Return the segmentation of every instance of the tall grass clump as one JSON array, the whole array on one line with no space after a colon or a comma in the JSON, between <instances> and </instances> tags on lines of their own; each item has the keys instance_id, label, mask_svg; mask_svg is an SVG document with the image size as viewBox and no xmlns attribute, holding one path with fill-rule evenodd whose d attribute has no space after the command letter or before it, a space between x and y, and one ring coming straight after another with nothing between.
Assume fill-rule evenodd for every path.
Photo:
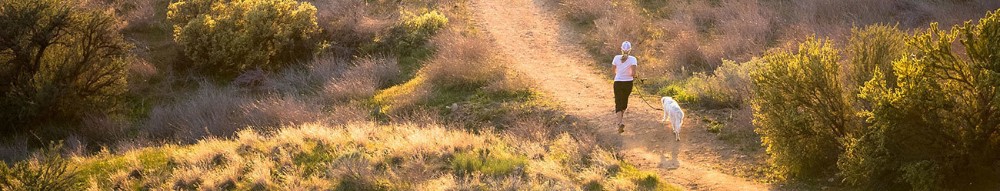
<instances>
[{"instance_id":1,"label":"tall grass clump","mask_svg":"<svg viewBox=\"0 0 1000 191\"><path fill-rule=\"evenodd\" d=\"M132 46L120 35L116 16L105 11L78 6L76 1L66 1L46 0L40 1L14 0L0 2L0 24L5 28L0 34L0 83L0 107L4 108L0 113L0 120L7 122L0 126L0 131L9 132L23 132L39 130L60 132L65 129L38 129L46 124L63 123L57 126L78 123L87 114L102 114L117 113L123 101L123 94L127 88L126 75L128 49Z\"/></svg>"},{"instance_id":2,"label":"tall grass clump","mask_svg":"<svg viewBox=\"0 0 1000 191\"><path fill-rule=\"evenodd\" d=\"M210 74L215 74L225 78L231 78L247 70L257 68L274 71L285 66L310 58L325 45L315 37L320 32L316 19L316 8L309 3L287 0L210 1L202 0L183 0L171 3L168 8L167 20L173 24L174 40L180 45L185 56L192 61L192 68Z\"/></svg>"},{"instance_id":3,"label":"tall grass clump","mask_svg":"<svg viewBox=\"0 0 1000 191\"><path fill-rule=\"evenodd\" d=\"M326 82L323 87L323 93L327 97L339 102L354 100L363 100L371 98L378 90L386 88L398 83L402 80L399 76L401 70L396 59L389 57L369 57L360 59L354 62L355 66L351 67L340 73L338 77L334 77Z\"/></svg>"}]
</instances>

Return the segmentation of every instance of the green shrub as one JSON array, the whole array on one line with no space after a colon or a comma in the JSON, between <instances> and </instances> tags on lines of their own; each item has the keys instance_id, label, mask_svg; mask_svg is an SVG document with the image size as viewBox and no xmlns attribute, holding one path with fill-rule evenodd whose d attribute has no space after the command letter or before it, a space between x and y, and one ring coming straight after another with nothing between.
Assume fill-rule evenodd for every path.
<instances>
[{"instance_id":1,"label":"green shrub","mask_svg":"<svg viewBox=\"0 0 1000 191\"><path fill-rule=\"evenodd\" d=\"M893 27L875 26L854 30L848 50L851 54L846 73L838 77L837 52L830 45L810 38L801 45L798 53L770 52L763 57L763 66L751 72L755 96L752 100L755 124L778 176L786 178L814 178L830 169L834 161L845 184L853 188L869 190L974 190L995 188L1000 185L995 179L1000 173L997 167L1000 152L1000 100L1000 53L1000 15L992 11L974 25L971 21L947 31L938 29L936 23L924 31L918 31L911 37L901 37L902 33ZM849 103L863 103L853 107Z\"/></svg>"},{"instance_id":2,"label":"green shrub","mask_svg":"<svg viewBox=\"0 0 1000 191\"><path fill-rule=\"evenodd\" d=\"M708 118L703 118L702 121L708 124L706 130L711 133L720 133L725 126L726 125L716 120Z\"/></svg>"},{"instance_id":3,"label":"green shrub","mask_svg":"<svg viewBox=\"0 0 1000 191\"><path fill-rule=\"evenodd\" d=\"M488 152L465 152L461 153L455 154L451 162L452 168L456 174L465 175L475 172L483 173L489 175L498 176L509 175L524 167L528 163L526 158L515 156L502 156L495 154L491 154Z\"/></svg>"},{"instance_id":4,"label":"green shrub","mask_svg":"<svg viewBox=\"0 0 1000 191\"><path fill-rule=\"evenodd\" d=\"M122 101L122 95L126 87L125 58L130 46L116 29L116 18L104 11L78 8L75 1L42 0L38 1L22 0L0 1L0 26L4 26L0 33L0 90L0 108L4 108L0 113L0 121L5 121L0 131L10 131L29 130L40 123L59 122L79 120L85 113L106 114L113 111Z\"/></svg>"},{"instance_id":5,"label":"green shrub","mask_svg":"<svg viewBox=\"0 0 1000 191\"><path fill-rule=\"evenodd\" d=\"M828 41L811 38L800 44L797 54L781 51L771 51L764 56L760 67L750 73L752 78L754 97L751 102L753 107L755 131L759 133L777 177L786 179L817 178L834 169L837 157L842 152L839 142L853 126L853 112L841 87L837 62L840 58L839 54Z\"/></svg>"},{"instance_id":6,"label":"green shrub","mask_svg":"<svg viewBox=\"0 0 1000 191\"><path fill-rule=\"evenodd\" d=\"M217 74L225 78L233 77L248 69L259 68L273 70L309 58L322 48L323 44L314 39L319 32L319 28L316 22L316 8L307 2L302 3L292 0L256 0L226 1L182 0L169 4L168 19L174 26L174 40L182 47L184 55L193 62L193 67L201 71Z\"/></svg>"},{"instance_id":7,"label":"green shrub","mask_svg":"<svg viewBox=\"0 0 1000 191\"><path fill-rule=\"evenodd\" d=\"M664 96L669 96L678 101L684 103L695 103L700 101L698 96L691 93L686 87L686 85L682 83L683 84L673 84L665 86L659 90L656 94Z\"/></svg>"},{"instance_id":8,"label":"green shrub","mask_svg":"<svg viewBox=\"0 0 1000 191\"><path fill-rule=\"evenodd\" d=\"M1000 91L996 88L1000 86L1000 14L992 12L975 24L968 22L949 31L940 31L934 23L927 31L919 31L907 42L915 51L911 54L893 62L893 75L883 74L881 70L876 70L871 80L862 88L860 97L872 103L872 109L864 113L871 125L870 130L860 133L858 143L848 144L847 150L839 165L848 184L873 189L884 187L895 188L906 188L918 190L996 188L997 166L1000 144ZM953 50L955 39L959 39L966 55Z\"/></svg>"},{"instance_id":9,"label":"green shrub","mask_svg":"<svg viewBox=\"0 0 1000 191\"><path fill-rule=\"evenodd\" d=\"M76 171L70 167L70 161L60 155L61 143L42 150L38 158L22 161L9 166L5 162L0 162L0 190L74 190L79 189L82 185L80 179L75 178Z\"/></svg>"},{"instance_id":10,"label":"green shrub","mask_svg":"<svg viewBox=\"0 0 1000 191\"><path fill-rule=\"evenodd\" d=\"M873 78L879 80L891 78L892 82L883 81L895 88L895 77L874 77L878 75L883 75L895 76L892 63L907 54L906 34L893 26L879 25L858 28L853 29L846 49L849 55L848 70L844 76L849 80L847 85L860 109L871 111L871 103L858 97L862 86ZM881 186L890 186L881 182L866 181L890 175L886 173L892 167L872 164L884 164L888 158L876 156L889 149L880 144L886 140L883 134L888 133L883 129L873 128L869 123L861 126L851 139L846 139L843 143L845 149L838 160L839 173L846 178L846 184L866 187L874 189ZM864 181L873 184L864 185Z\"/></svg>"},{"instance_id":11,"label":"green shrub","mask_svg":"<svg viewBox=\"0 0 1000 191\"><path fill-rule=\"evenodd\" d=\"M727 108L736 108L745 106L751 96L749 70L759 64L759 59L755 59L749 62L740 64L730 60L723 60L722 65L715 70L711 75L703 72L697 72L687 81L686 88L691 95L696 97L700 104L711 107Z\"/></svg>"},{"instance_id":12,"label":"green shrub","mask_svg":"<svg viewBox=\"0 0 1000 191\"><path fill-rule=\"evenodd\" d=\"M414 46L421 43L420 41L428 39L438 31L444 28L448 21L447 17L435 10L431 10L420 14L416 14L409 12L404 12L404 17L401 29L405 31L401 36L403 41L397 44L397 48L406 48Z\"/></svg>"},{"instance_id":13,"label":"green shrub","mask_svg":"<svg viewBox=\"0 0 1000 191\"><path fill-rule=\"evenodd\" d=\"M427 43L436 33L444 29L448 22L448 18L441 13L435 10L416 12L409 12L404 10L401 14L403 15L399 23L391 29L389 36L385 37L377 38L373 44L362 48L362 54L390 53L399 55L399 62L405 75L411 75L420 67L418 63L430 57L434 52L433 46Z\"/></svg>"},{"instance_id":14,"label":"green shrub","mask_svg":"<svg viewBox=\"0 0 1000 191\"><path fill-rule=\"evenodd\" d=\"M848 78L855 86L851 88L862 86L872 78L873 73L877 70L883 74L889 75L892 79L892 62L902 57L907 53L906 47L906 34L895 26L881 25L873 25L862 28L853 28L846 49L849 60Z\"/></svg>"}]
</instances>

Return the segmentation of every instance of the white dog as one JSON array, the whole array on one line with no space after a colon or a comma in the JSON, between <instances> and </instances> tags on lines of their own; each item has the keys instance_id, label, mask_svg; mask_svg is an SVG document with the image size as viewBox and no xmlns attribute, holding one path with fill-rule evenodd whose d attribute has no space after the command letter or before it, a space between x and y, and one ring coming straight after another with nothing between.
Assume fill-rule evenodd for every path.
<instances>
[{"instance_id":1,"label":"white dog","mask_svg":"<svg viewBox=\"0 0 1000 191\"><path fill-rule=\"evenodd\" d=\"M670 125L673 126L672 130L675 135L676 141L680 141L679 137L681 128L683 121L684 114L681 108L678 103L670 97L662 97L661 100L663 107L663 117L660 121L670 121Z\"/></svg>"}]
</instances>

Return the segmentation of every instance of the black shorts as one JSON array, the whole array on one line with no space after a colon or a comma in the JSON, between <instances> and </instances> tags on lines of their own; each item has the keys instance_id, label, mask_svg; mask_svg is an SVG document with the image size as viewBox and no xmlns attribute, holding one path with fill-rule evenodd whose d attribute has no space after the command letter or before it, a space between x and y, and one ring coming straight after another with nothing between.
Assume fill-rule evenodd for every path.
<instances>
[{"instance_id":1,"label":"black shorts","mask_svg":"<svg viewBox=\"0 0 1000 191\"><path fill-rule=\"evenodd\" d=\"M628 108L628 98L632 91L633 85L633 81L614 81L613 87L614 91L615 107L615 112L621 112Z\"/></svg>"}]
</instances>

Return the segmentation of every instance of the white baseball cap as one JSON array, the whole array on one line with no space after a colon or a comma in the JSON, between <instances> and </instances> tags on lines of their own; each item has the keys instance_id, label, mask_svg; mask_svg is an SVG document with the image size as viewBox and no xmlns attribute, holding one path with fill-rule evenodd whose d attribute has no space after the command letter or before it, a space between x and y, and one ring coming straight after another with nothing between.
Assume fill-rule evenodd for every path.
<instances>
[{"instance_id":1,"label":"white baseball cap","mask_svg":"<svg viewBox=\"0 0 1000 191\"><path fill-rule=\"evenodd\" d=\"M621 46L621 50L624 51L629 51L632 47L630 42L628 41L624 41Z\"/></svg>"}]
</instances>

